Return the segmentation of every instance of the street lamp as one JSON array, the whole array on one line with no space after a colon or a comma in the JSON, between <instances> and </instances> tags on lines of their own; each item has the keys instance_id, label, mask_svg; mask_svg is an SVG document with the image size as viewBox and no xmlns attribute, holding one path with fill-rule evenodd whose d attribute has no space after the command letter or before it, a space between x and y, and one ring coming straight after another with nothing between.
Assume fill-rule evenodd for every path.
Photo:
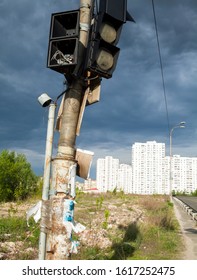
<instances>
[{"instance_id":1,"label":"street lamp","mask_svg":"<svg viewBox=\"0 0 197 280\"><path fill-rule=\"evenodd\" d=\"M45 157L44 170L43 181L42 200L43 202L48 200L49 198L49 191L50 177L51 165L52 153L53 145L54 129L54 125L56 106L56 102L54 102L45 92L38 97L38 101L42 107L46 107L49 106L48 119L47 131L46 144ZM46 237L46 233L41 229L39 243L39 258L40 260L44 260L45 255Z\"/></svg>"},{"instance_id":2,"label":"street lamp","mask_svg":"<svg viewBox=\"0 0 197 280\"><path fill-rule=\"evenodd\" d=\"M55 102L45 93L38 97L38 101L42 107L46 107L49 106L48 119L47 131L45 157L44 169L43 182L43 186L42 199L44 200L48 200L49 189L50 175L51 164L52 152L53 145L54 129L54 125L56 106L56 102Z\"/></svg>"},{"instance_id":3,"label":"street lamp","mask_svg":"<svg viewBox=\"0 0 197 280\"><path fill-rule=\"evenodd\" d=\"M51 173L51 168L52 154L53 148L54 128L55 118L56 112L57 102L60 97L64 95L67 91L67 89L62 92L62 93L58 95L55 101L54 101L49 97L47 93L43 93L38 97L38 101L41 106L44 107L49 107L48 114L47 136L46 137L45 159L44 166L43 182L42 197L42 212L41 216L46 213L46 209L43 205L45 201L49 200L50 194L49 190ZM39 260L44 260L45 258L46 246L46 234L44 231L42 223L42 216L41 219L41 228L39 242Z\"/></svg>"},{"instance_id":4,"label":"street lamp","mask_svg":"<svg viewBox=\"0 0 197 280\"><path fill-rule=\"evenodd\" d=\"M172 202L172 178L173 180L172 175L172 134L175 128L185 128L185 126L186 122L183 121L173 127L171 128L170 133L170 198Z\"/></svg>"}]
</instances>

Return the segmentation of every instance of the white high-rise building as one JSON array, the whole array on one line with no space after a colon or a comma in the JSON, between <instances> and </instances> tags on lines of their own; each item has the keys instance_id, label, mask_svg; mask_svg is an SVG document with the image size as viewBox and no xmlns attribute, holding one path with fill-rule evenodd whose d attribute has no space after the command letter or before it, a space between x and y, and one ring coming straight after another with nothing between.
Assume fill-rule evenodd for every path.
<instances>
[{"instance_id":1,"label":"white high-rise building","mask_svg":"<svg viewBox=\"0 0 197 280\"><path fill-rule=\"evenodd\" d=\"M96 177L96 183L97 189L101 192L106 192L107 190L105 182L105 160L104 158L100 158L97 160Z\"/></svg>"},{"instance_id":2,"label":"white high-rise building","mask_svg":"<svg viewBox=\"0 0 197 280\"><path fill-rule=\"evenodd\" d=\"M158 143L155 141L149 141L145 143L135 143L132 147L132 159L133 181L133 193L144 194L161 194L165 193L165 188L163 176L163 160L165 156L165 143Z\"/></svg>"},{"instance_id":3,"label":"white high-rise building","mask_svg":"<svg viewBox=\"0 0 197 280\"><path fill-rule=\"evenodd\" d=\"M171 164L172 172L172 191L189 193L194 192L197 188L197 158L195 157L191 158L187 157L182 157L179 155L174 155L172 158ZM165 159L165 167L169 166L170 158L168 155ZM167 173L166 171L166 181L168 185L170 184L169 179L169 172Z\"/></svg>"},{"instance_id":4,"label":"white high-rise building","mask_svg":"<svg viewBox=\"0 0 197 280\"><path fill-rule=\"evenodd\" d=\"M132 169L131 165L125 164L120 164L118 171L118 182L117 184L118 190L123 191L125 193L132 193Z\"/></svg>"},{"instance_id":5,"label":"white high-rise building","mask_svg":"<svg viewBox=\"0 0 197 280\"><path fill-rule=\"evenodd\" d=\"M118 170L119 168L119 159L116 159L111 156L106 156L103 160L103 158L98 159L97 162L97 170L96 174L97 186L98 190L102 192L111 191L113 191L116 187L117 189Z\"/></svg>"},{"instance_id":6,"label":"white high-rise building","mask_svg":"<svg viewBox=\"0 0 197 280\"><path fill-rule=\"evenodd\" d=\"M132 147L132 165L123 164L119 164L119 160L109 156L97 160L97 173L96 177L97 181L97 187L100 192L113 191L116 187L116 189L125 193L148 194L170 194L170 157L165 155L165 144L154 141L149 141L145 143L135 143ZM172 191L190 193L197 190L197 157L190 158L188 157L182 157L178 155L174 155L171 162L172 178Z\"/></svg>"}]
</instances>

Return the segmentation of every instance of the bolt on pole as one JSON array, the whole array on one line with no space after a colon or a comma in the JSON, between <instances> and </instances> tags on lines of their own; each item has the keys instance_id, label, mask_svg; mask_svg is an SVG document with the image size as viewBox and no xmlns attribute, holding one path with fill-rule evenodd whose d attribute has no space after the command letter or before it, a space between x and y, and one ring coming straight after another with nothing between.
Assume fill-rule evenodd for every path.
<instances>
[{"instance_id":1,"label":"bolt on pole","mask_svg":"<svg viewBox=\"0 0 197 280\"><path fill-rule=\"evenodd\" d=\"M75 197L75 187L71 182L71 174L73 169L76 177L76 165L77 163L75 159L76 150L75 146L76 138L76 132L80 109L85 88L84 87L83 78L78 78L73 80L66 94L64 103L61 128L60 129L60 134L57 152L57 154L52 163L52 178L50 190L50 223L49 227L50 229L47 234L46 251L46 259L53 260L58 260L69 259L72 246L71 237L72 227L68 222L66 227L64 221L65 208L70 207ZM86 49L88 41L88 32L91 21L91 12L94 0L80 0L80 36L79 40L80 44L79 51L79 64L83 62L84 56L84 52ZM73 209L71 213L74 213Z\"/></svg>"}]
</instances>

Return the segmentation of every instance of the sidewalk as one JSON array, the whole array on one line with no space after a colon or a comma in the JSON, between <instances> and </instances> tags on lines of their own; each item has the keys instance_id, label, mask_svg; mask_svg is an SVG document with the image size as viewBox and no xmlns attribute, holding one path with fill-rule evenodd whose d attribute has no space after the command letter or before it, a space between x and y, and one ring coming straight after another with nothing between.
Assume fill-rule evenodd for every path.
<instances>
[{"instance_id":1,"label":"sidewalk","mask_svg":"<svg viewBox=\"0 0 197 280\"><path fill-rule=\"evenodd\" d=\"M183 260L197 260L197 222L193 220L192 219L191 215L188 215L180 205L178 201L177 200L173 198L174 208L176 217L179 222L182 234L185 241L185 252L183 252Z\"/></svg>"}]
</instances>

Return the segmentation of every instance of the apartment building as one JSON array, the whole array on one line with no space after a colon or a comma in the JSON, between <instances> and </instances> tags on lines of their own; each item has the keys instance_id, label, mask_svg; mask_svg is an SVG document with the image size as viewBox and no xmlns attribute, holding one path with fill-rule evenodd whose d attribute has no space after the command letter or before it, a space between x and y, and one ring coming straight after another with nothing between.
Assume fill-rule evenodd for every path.
<instances>
[{"instance_id":1,"label":"apartment building","mask_svg":"<svg viewBox=\"0 0 197 280\"><path fill-rule=\"evenodd\" d=\"M170 157L165 155L165 144L154 141L148 141L145 143L134 143L131 152L131 165L123 164L119 164L119 160L109 156L97 160L97 187L101 193L102 192L111 191L115 189L126 192L124 193L146 194L150 195L155 194L170 194ZM172 180L172 189L176 192L184 192L189 193L194 192L197 188L197 157L190 158L188 157L182 157L179 155L174 155L171 160Z\"/></svg>"},{"instance_id":2,"label":"apartment building","mask_svg":"<svg viewBox=\"0 0 197 280\"><path fill-rule=\"evenodd\" d=\"M132 169L131 165L125 164L120 164L118 171L117 188L119 191L123 191L125 193L132 193Z\"/></svg>"},{"instance_id":3,"label":"apartment building","mask_svg":"<svg viewBox=\"0 0 197 280\"><path fill-rule=\"evenodd\" d=\"M117 187L119 163L119 159L116 159L111 156L107 156L104 158L99 158L97 161L97 168L96 175L97 187L100 192L114 191L113 190Z\"/></svg>"},{"instance_id":4,"label":"apartment building","mask_svg":"<svg viewBox=\"0 0 197 280\"><path fill-rule=\"evenodd\" d=\"M197 188L197 158L195 157L192 158L188 157L182 157L179 155L174 155L172 158L171 162L172 174L172 189L176 192L182 192L189 193L194 192ZM167 171L167 165L169 170L170 158L168 155L165 159L165 167ZM170 178L169 174L171 173L167 172L166 171L165 177L166 185L170 185L169 178Z\"/></svg>"},{"instance_id":5,"label":"apartment building","mask_svg":"<svg viewBox=\"0 0 197 280\"><path fill-rule=\"evenodd\" d=\"M132 158L133 180L132 184L133 186L133 193L144 194L153 194L157 193L159 194L164 193L165 189L163 177L163 160L165 156L165 143L158 143L155 141L149 141L145 143L135 143L132 147Z\"/></svg>"}]
</instances>

